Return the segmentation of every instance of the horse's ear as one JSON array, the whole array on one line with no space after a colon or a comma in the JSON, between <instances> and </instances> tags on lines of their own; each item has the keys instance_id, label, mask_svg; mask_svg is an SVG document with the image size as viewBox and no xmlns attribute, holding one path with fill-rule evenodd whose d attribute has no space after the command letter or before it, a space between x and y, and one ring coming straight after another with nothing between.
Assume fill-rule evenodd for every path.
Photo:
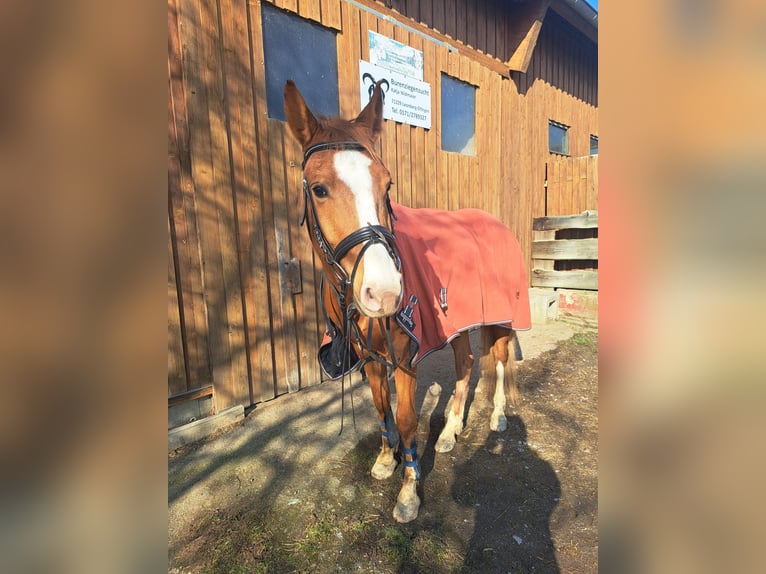
<instances>
[{"instance_id":1,"label":"horse's ear","mask_svg":"<svg viewBox=\"0 0 766 574\"><path fill-rule=\"evenodd\" d=\"M301 145L305 149L318 128L318 122L306 104L298 89L292 80L287 80L284 91L284 108L287 119L288 127L295 138Z\"/></svg>"},{"instance_id":2,"label":"horse's ear","mask_svg":"<svg viewBox=\"0 0 766 574\"><path fill-rule=\"evenodd\" d=\"M383 129L383 93L380 85L386 80L382 80L377 82L372 95L371 99L356 119L355 123L365 125L371 134L371 138L373 142L377 141Z\"/></svg>"}]
</instances>

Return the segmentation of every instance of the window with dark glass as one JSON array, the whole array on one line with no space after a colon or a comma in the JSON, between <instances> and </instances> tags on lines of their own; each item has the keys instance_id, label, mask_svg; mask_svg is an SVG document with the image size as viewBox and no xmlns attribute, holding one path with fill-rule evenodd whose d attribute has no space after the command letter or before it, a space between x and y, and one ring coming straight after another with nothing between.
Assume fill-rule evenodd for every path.
<instances>
[{"instance_id":1,"label":"window with dark glass","mask_svg":"<svg viewBox=\"0 0 766 574\"><path fill-rule=\"evenodd\" d=\"M441 145L443 150L468 155L476 155L475 140L475 97L476 87L442 73L441 78Z\"/></svg>"},{"instance_id":2,"label":"window with dark glass","mask_svg":"<svg viewBox=\"0 0 766 574\"><path fill-rule=\"evenodd\" d=\"M590 135L590 155L598 155L598 136L592 135Z\"/></svg>"},{"instance_id":3,"label":"window with dark glass","mask_svg":"<svg viewBox=\"0 0 766 574\"><path fill-rule=\"evenodd\" d=\"M261 3L268 117L285 121L283 97L285 83L289 79L294 81L312 112L318 115L337 116L339 110L336 41L335 33L329 29L263 2Z\"/></svg>"},{"instance_id":4,"label":"window with dark glass","mask_svg":"<svg viewBox=\"0 0 766 574\"><path fill-rule=\"evenodd\" d=\"M565 155L569 155L568 134L569 126L550 120L549 121L549 152Z\"/></svg>"}]
</instances>

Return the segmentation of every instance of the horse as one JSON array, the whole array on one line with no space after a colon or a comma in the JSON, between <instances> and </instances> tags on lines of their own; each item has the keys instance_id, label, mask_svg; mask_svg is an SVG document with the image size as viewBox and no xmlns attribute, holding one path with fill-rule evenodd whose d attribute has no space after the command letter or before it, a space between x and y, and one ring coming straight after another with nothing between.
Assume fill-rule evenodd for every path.
<instances>
[{"instance_id":1,"label":"horse","mask_svg":"<svg viewBox=\"0 0 766 574\"><path fill-rule=\"evenodd\" d=\"M319 355L325 354L323 365L338 367L332 379L358 368L369 383L380 426L381 447L370 474L379 481L391 477L401 457L402 483L392 515L399 524L416 519L421 502L417 491L421 474L416 442L417 420L415 401L417 363L427 353L449 342L454 352L456 372L455 390L445 409L445 423L434 448L439 453L451 452L462 429L474 358L466 331L480 327L482 344L481 371L494 400L489 428L502 432L506 427L505 405L518 403L515 359L520 351L515 330L529 328L529 304L526 279L519 246L513 234L498 220L479 210L412 209L394 203L390 197L392 178L375 148L383 130L383 97L380 81L375 85L371 98L356 119L314 117L294 82L288 79L284 91L284 105L289 131L303 149L303 216L314 251L322 263L321 304L328 330ZM460 278L483 283L497 282L496 304L480 303L486 309L511 305L508 312L453 322L443 333L433 317L455 318L455 298L472 298L474 286L452 287ZM441 247L441 236L454 234L447 226L454 221L466 244L478 238L491 243L461 256L453 247ZM505 260L492 260L480 270L461 272L482 259L476 252L490 253L507 244ZM419 279L418 269L437 267L440 263L450 267L451 279ZM407 290L408 278L426 287L418 296ZM397 405L395 417L391 407L391 378L396 387ZM412 241L405 243L404 223L406 219ZM503 279L502 269L512 268L512 279ZM435 341L423 347L430 334ZM487 239L480 238L483 232L490 233Z\"/></svg>"}]
</instances>

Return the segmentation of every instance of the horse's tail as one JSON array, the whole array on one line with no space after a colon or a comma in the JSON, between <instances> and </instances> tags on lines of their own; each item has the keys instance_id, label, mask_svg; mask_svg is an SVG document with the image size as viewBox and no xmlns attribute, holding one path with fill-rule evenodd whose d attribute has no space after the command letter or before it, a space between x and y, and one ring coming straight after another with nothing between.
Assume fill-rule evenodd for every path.
<instances>
[{"instance_id":1,"label":"horse's tail","mask_svg":"<svg viewBox=\"0 0 766 574\"><path fill-rule=\"evenodd\" d=\"M481 376L485 382L487 391L492 396L497 383L498 371L503 373L504 394L508 402L513 406L517 405L520 397L516 373L517 369L516 361L521 359L519 346L515 330L497 326L487 326L481 329L481 343L482 349L480 362ZM502 363L502 370L498 369L498 362Z\"/></svg>"}]
</instances>

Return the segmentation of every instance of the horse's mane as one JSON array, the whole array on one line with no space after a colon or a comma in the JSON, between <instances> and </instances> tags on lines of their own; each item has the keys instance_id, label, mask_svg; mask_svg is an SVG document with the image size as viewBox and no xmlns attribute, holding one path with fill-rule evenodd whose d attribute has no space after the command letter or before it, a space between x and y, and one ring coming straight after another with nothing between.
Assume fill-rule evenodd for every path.
<instances>
[{"instance_id":1,"label":"horse's mane","mask_svg":"<svg viewBox=\"0 0 766 574\"><path fill-rule=\"evenodd\" d=\"M345 120L340 118L329 118L321 116L318 119L319 127L312 138L312 144L317 143L332 142L353 141L362 145L367 153L372 157L373 161L383 163L381 158L375 148L375 143L370 138L366 129L352 121Z\"/></svg>"}]
</instances>

